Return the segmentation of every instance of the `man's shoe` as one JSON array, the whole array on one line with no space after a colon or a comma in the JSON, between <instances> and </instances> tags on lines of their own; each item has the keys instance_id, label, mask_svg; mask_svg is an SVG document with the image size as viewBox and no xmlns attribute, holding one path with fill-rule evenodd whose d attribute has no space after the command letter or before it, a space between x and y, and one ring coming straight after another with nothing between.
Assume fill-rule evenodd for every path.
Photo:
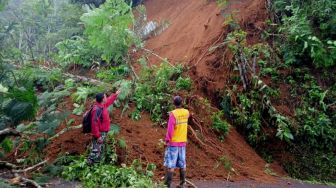
<instances>
[{"instance_id":1,"label":"man's shoe","mask_svg":"<svg viewBox=\"0 0 336 188\"><path fill-rule=\"evenodd\" d=\"M176 187L180 188L184 188L186 183L186 170L180 169L180 184Z\"/></svg>"},{"instance_id":2,"label":"man's shoe","mask_svg":"<svg viewBox=\"0 0 336 188\"><path fill-rule=\"evenodd\" d=\"M171 186L173 176L173 172L168 171L166 174L165 184L167 187L168 188L172 187Z\"/></svg>"}]
</instances>

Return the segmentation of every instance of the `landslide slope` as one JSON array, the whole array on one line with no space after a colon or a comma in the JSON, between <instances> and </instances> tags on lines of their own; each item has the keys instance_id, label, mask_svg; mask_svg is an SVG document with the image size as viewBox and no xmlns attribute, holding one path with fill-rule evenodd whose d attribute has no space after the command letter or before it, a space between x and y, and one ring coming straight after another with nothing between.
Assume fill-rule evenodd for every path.
<instances>
[{"instance_id":1,"label":"landslide slope","mask_svg":"<svg viewBox=\"0 0 336 188\"><path fill-rule=\"evenodd\" d=\"M160 22L169 22L168 28L158 35L147 40L145 47L174 64L183 64L191 68L189 74L196 85L194 92L199 98L206 97L214 99L213 95L219 90L224 88L227 77L227 72L231 70L224 64L228 64L228 60L225 59L222 54L214 53L209 53L209 48L223 41L230 31L228 27L224 24L226 20L232 17L248 32L248 43L254 43L259 41L258 35L260 28L264 28L264 22L267 17L265 5L265 1L259 0L248 0L228 1L224 8L219 9L215 1L199 0L146 0L144 4L146 8L148 19ZM220 158L224 156L231 160L236 173L230 173L232 180L246 180L250 179L260 181L274 181L276 179L265 173L265 168L266 162L247 144L242 136L233 127L223 143L220 141L215 133L211 130L208 120L210 114L206 113L196 105L189 104L188 108L205 122L202 125L206 131L204 131L205 142L208 146L201 146L195 142L191 141L188 146L188 169L190 178L205 179L220 179L227 178L228 172L220 163ZM149 57L150 64L158 64L161 60L153 55ZM271 165L277 174L284 174L283 170L276 164ZM157 163L162 163L162 153L158 152L155 156ZM143 138L139 138L139 141L134 139L128 139L133 143L141 142ZM162 139L164 135L164 131L160 130L161 137L157 137ZM138 131L142 132L140 126Z\"/></svg>"},{"instance_id":2,"label":"landslide slope","mask_svg":"<svg viewBox=\"0 0 336 188\"><path fill-rule=\"evenodd\" d=\"M224 89L227 78L227 73L231 70L224 66L228 63L222 54L208 52L210 47L223 41L229 31L228 27L224 25L225 19L233 15L240 25L249 32L248 39L249 43L259 42L258 33L258 28L262 28L266 17L265 2L261 0L247 0L229 1L224 9L219 9L215 1L205 0L146 0L144 3L146 7L149 20L168 21L170 25L162 33L147 40L145 47L159 55L168 59L172 64L183 64L190 67L188 74L192 77L195 85L193 92L195 97L189 99L188 108L200 118L203 130L199 130L204 144L200 144L196 139L190 139L187 148L188 178L195 179L224 180L228 179L232 181L243 180L254 180L258 182L274 182L278 179L265 172L266 163L249 145L233 126L224 141L220 141L212 129L209 120L211 114L207 113L204 106L200 106L196 101L202 100L206 97L213 99L213 94L219 89ZM157 164L156 178L160 179L164 174L163 160L164 150L159 144L161 139L165 138L165 129L152 123L148 114L142 113L142 120L136 121L129 119L127 114L122 114L119 108L113 112L112 123L120 125L121 129L119 137L125 140L127 144L127 151L121 153L121 162L131 163L133 159L140 159L145 163L153 163ZM46 150L50 158L54 158L61 153L83 153L90 140L82 134L80 130L72 130L62 135L51 143ZM280 175L285 174L278 164L271 164L273 171ZM149 56L149 64L158 64L161 60L154 56ZM233 171L225 168L223 157L232 163ZM81 121L81 117L74 117L77 123ZM74 107L68 106L69 110Z\"/></svg>"}]
</instances>

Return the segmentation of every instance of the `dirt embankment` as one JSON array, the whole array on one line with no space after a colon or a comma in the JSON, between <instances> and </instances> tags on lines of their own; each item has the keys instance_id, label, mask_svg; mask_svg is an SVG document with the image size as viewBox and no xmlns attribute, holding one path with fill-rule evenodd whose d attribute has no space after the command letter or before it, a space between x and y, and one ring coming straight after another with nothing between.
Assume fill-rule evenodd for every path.
<instances>
[{"instance_id":1,"label":"dirt embankment","mask_svg":"<svg viewBox=\"0 0 336 188\"><path fill-rule=\"evenodd\" d=\"M170 24L168 28L158 36L150 38L146 43L146 48L151 50L163 57L167 57L172 64L182 63L191 67L189 74L193 79L196 86L194 92L200 96L211 96L218 90L224 88L228 79L230 68L224 54L211 54L208 49L213 45L222 42L230 30L224 25L225 19L232 14L237 21L248 33L248 40L250 44L259 41L257 33L262 28L267 17L264 0L246 0L228 1L228 5L222 11L218 8L215 1L207 0L146 0L145 4L149 20L168 21ZM223 180L228 178L233 181L238 180L254 180L260 182L274 182L278 179L266 173L266 162L247 144L242 136L232 127L227 137L222 143L216 134L211 128L208 120L210 114L205 113L203 107L191 101L188 107L200 118L202 129L196 130L205 143L201 144L194 139L190 139L187 148L188 178L197 179ZM126 139L127 147L127 157L125 162L130 163L134 159L140 158L142 162L157 164L156 178L161 178L164 173L163 162L164 148L160 147L159 140L164 139L165 129L154 124L149 120L149 115L144 113L140 121L132 121L127 115L121 116L120 109L113 111L112 122L121 125L120 138ZM58 139L54 140L46 150L49 156L54 157L59 153L69 152L74 153L83 153L90 140L89 136L85 137L78 129L61 135ZM224 157L232 162L233 171L225 169L220 157ZM280 175L285 173L278 164L272 164L273 171ZM155 57L149 57L149 64L156 64L161 61ZM81 117L76 117L76 122L80 121Z\"/></svg>"}]
</instances>

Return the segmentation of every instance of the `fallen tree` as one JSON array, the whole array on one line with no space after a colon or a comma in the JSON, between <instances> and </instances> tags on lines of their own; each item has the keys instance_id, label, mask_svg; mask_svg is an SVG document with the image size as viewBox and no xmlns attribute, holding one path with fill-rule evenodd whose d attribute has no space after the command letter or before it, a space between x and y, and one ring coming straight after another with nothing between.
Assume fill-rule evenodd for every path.
<instances>
[{"instance_id":1,"label":"fallen tree","mask_svg":"<svg viewBox=\"0 0 336 188\"><path fill-rule=\"evenodd\" d=\"M14 164L10 163L6 161L0 161L0 166L4 167L9 169L9 171L6 171L1 174L1 175L6 174L12 174L12 178L11 179L7 179L6 182L12 185L20 185L20 183L24 183L26 185L30 185L37 188L41 188L42 186L35 181L31 179L27 178L22 175L19 174L22 173L26 174L30 171L35 170L35 169L44 165L49 161L47 160L45 160L30 167L22 168Z\"/></svg>"}]
</instances>

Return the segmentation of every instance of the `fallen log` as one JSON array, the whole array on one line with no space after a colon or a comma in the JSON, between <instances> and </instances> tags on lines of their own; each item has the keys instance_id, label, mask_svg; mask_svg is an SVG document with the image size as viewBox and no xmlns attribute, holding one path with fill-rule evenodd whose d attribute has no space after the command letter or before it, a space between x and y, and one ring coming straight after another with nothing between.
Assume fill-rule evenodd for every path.
<instances>
[{"instance_id":1,"label":"fallen log","mask_svg":"<svg viewBox=\"0 0 336 188\"><path fill-rule=\"evenodd\" d=\"M0 166L4 166L10 168L11 170L7 172L9 172L13 174L14 174L14 178L7 180L8 183L16 185L20 183L21 182L23 182L37 188L41 188L42 186L40 185L35 181L27 178L23 176L19 175L19 173L27 173L27 172L35 169L47 163L48 161L49 160L45 160L41 162L30 167L24 168L26 169L21 169L17 170L19 167L17 165L10 163L6 161L0 161ZM2 173L2 174L6 173L6 172Z\"/></svg>"},{"instance_id":2,"label":"fallen log","mask_svg":"<svg viewBox=\"0 0 336 188\"><path fill-rule=\"evenodd\" d=\"M19 167L17 165L10 163L6 161L0 161L0 166L9 168L10 169L16 169Z\"/></svg>"},{"instance_id":3,"label":"fallen log","mask_svg":"<svg viewBox=\"0 0 336 188\"><path fill-rule=\"evenodd\" d=\"M69 78L73 79L77 81L88 82L92 84L96 84L105 85L109 87L113 86L112 85L112 84L100 81L100 80L95 79L83 76L76 75L68 73L62 73L63 76ZM53 71L53 69L42 65L38 66L32 66L32 68L41 69L45 71L49 72ZM21 65L13 64L13 66L19 69L23 68L22 67Z\"/></svg>"},{"instance_id":4,"label":"fallen log","mask_svg":"<svg viewBox=\"0 0 336 188\"><path fill-rule=\"evenodd\" d=\"M14 129L10 128L7 128L0 131L0 144L6 137L11 136L20 136L20 133Z\"/></svg>"},{"instance_id":5,"label":"fallen log","mask_svg":"<svg viewBox=\"0 0 336 188\"><path fill-rule=\"evenodd\" d=\"M12 170L12 172L17 173L25 173L34 169L47 163L48 161L49 160L45 160L41 162L30 167L24 169L16 170Z\"/></svg>"}]
</instances>

